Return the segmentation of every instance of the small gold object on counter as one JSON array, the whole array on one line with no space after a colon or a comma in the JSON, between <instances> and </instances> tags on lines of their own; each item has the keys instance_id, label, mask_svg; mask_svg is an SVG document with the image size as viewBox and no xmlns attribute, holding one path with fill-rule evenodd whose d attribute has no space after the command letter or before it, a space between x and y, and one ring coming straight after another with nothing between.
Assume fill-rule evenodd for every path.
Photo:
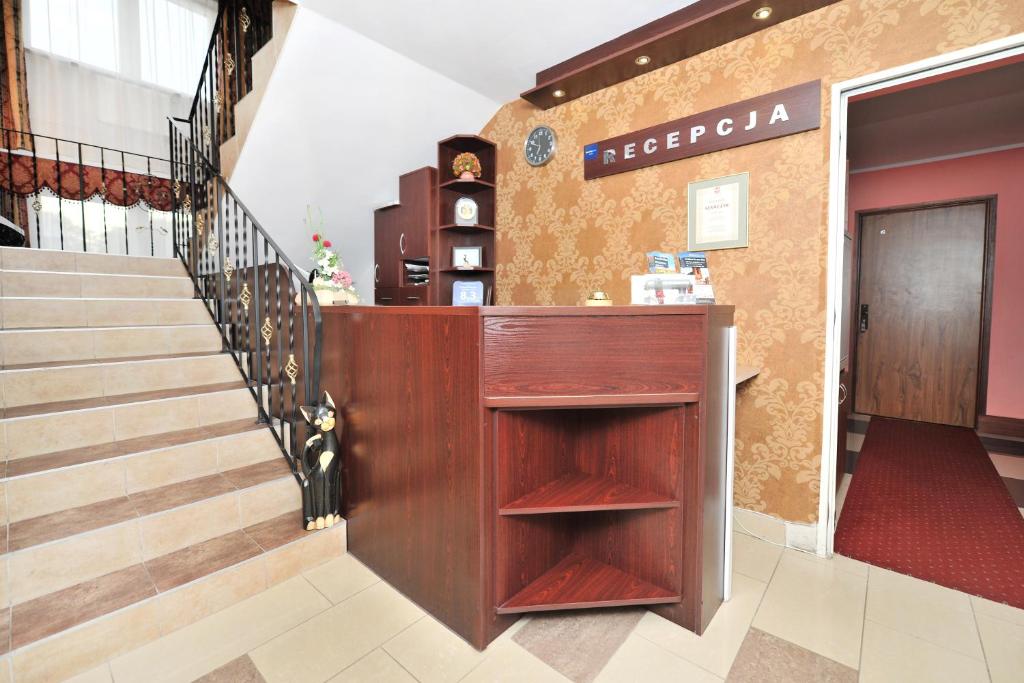
<instances>
[{"instance_id":1,"label":"small gold object on counter","mask_svg":"<svg viewBox=\"0 0 1024 683\"><path fill-rule=\"evenodd\" d=\"M604 291L594 291L588 298L585 305L588 306L609 306L613 305L613 302Z\"/></svg>"}]
</instances>

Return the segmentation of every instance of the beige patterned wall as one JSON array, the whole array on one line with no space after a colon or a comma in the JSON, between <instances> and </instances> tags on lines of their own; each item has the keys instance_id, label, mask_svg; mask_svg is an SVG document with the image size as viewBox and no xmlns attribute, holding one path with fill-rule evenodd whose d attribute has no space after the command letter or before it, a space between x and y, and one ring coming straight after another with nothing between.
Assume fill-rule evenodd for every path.
<instances>
[{"instance_id":1,"label":"beige patterned wall","mask_svg":"<svg viewBox=\"0 0 1024 683\"><path fill-rule=\"evenodd\" d=\"M823 373L829 92L831 83L1024 31L1024 0L847 0L545 112L519 99L502 107L481 133L499 145L497 220L497 302L503 304L575 305L594 289L607 290L617 302L628 303L628 276L644 270L644 252L686 250L686 183L745 171L750 173L749 248L709 252L718 301L735 305L739 337L739 364L759 367L762 373L741 391L738 404L736 503L740 506L796 521L815 521L818 502ZM818 78L823 81L823 129L591 181L583 181L582 146L593 142ZM527 132L539 123L554 127L560 149L553 162L539 169L528 167L520 152Z\"/></svg>"}]
</instances>

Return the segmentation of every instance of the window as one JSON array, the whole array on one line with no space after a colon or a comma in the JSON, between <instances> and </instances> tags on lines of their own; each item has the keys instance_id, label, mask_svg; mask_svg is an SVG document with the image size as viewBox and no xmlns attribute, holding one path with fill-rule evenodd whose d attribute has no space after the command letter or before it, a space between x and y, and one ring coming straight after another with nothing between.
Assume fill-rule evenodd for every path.
<instances>
[{"instance_id":1,"label":"window","mask_svg":"<svg viewBox=\"0 0 1024 683\"><path fill-rule=\"evenodd\" d=\"M26 43L31 48L115 73L130 80L141 81L191 95L197 86L217 11L217 0L26 0Z\"/></svg>"},{"instance_id":2,"label":"window","mask_svg":"<svg viewBox=\"0 0 1024 683\"><path fill-rule=\"evenodd\" d=\"M119 71L118 26L118 0L29 0L27 13L29 24L28 38L30 47L46 51L73 60L112 71Z\"/></svg>"}]
</instances>

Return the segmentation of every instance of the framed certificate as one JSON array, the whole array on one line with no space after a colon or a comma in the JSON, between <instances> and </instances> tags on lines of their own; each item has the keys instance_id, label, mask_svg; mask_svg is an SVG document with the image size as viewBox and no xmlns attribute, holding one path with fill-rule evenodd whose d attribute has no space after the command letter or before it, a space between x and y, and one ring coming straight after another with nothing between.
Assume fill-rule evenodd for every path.
<instances>
[{"instance_id":1,"label":"framed certificate","mask_svg":"<svg viewBox=\"0 0 1024 683\"><path fill-rule=\"evenodd\" d=\"M688 188L688 250L701 251L744 247L748 247L748 172L735 175L689 183Z\"/></svg>"}]
</instances>

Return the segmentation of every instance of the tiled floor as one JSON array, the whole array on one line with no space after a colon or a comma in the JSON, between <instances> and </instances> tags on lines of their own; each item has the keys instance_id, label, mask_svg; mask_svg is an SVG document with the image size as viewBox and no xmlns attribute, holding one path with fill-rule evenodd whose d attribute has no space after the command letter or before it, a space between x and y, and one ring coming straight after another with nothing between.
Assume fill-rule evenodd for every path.
<instances>
[{"instance_id":1,"label":"tiled floor","mask_svg":"<svg viewBox=\"0 0 1024 683\"><path fill-rule=\"evenodd\" d=\"M643 609L547 615L523 619L481 653L475 650L347 554L129 653L79 677L78 681L191 681L245 683L361 682L524 681L628 682L687 681L956 681L1019 681L1024 667L1024 612L840 557L824 560L737 533L733 600L723 605L701 638Z\"/></svg>"}]
</instances>

